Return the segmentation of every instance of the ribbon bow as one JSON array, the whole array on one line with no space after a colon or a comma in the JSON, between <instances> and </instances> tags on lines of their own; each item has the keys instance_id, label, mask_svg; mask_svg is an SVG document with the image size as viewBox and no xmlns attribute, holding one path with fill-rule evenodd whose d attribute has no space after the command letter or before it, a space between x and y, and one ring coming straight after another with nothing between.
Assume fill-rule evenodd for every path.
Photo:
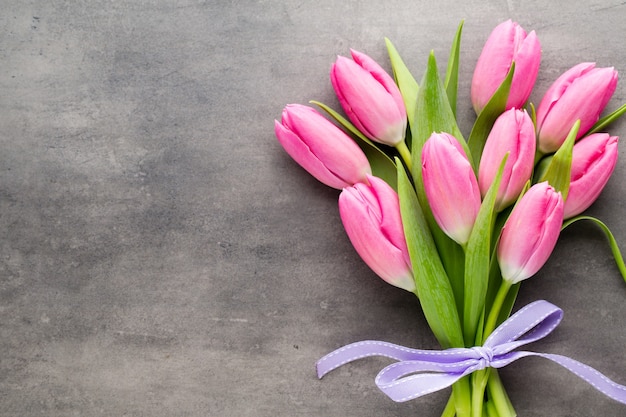
<instances>
[{"instance_id":1,"label":"ribbon bow","mask_svg":"<svg viewBox=\"0 0 626 417\"><path fill-rule=\"evenodd\" d=\"M617 384L593 368L565 356L525 351L513 351L518 347L541 339L550 333L561 321L563 313L560 308L544 300L540 300L527 305L498 326L485 342L483 346L468 348L452 348L444 350L426 350L412 349L381 341L363 341L350 344L336 350L321 358L316 364L318 377L322 378L327 373L347 363L370 356L385 356L398 361L381 370L375 380L376 385L395 402L404 402L448 387L463 377L486 367L501 368L520 358L528 356L539 356L553 361L572 372L612 399L626 404L626 386Z\"/></svg>"}]
</instances>

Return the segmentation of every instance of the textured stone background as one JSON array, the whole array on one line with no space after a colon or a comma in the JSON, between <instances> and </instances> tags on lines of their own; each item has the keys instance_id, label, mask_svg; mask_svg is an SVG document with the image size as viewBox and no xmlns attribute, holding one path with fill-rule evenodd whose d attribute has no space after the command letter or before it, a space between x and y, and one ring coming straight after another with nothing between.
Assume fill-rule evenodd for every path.
<instances>
[{"instance_id":1,"label":"textured stone background","mask_svg":"<svg viewBox=\"0 0 626 417\"><path fill-rule=\"evenodd\" d=\"M0 0L0 415L5 416L438 416L449 393L444 392L396 405L376 389L372 378L388 361L372 358L341 368L319 382L314 375L314 361L334 348L361 339L380 339L417 347L436 348L414 297L379 281L357 256L343 232L336 208L337 192L319 184L287 157L273 137L273 123L285 104L316 99L337 107L327 73L337 54L348 54L351 47L367 53L388 67L383 37L389 36L419 80L431 48L444 64L457 23L466 18L461 60L460 125L468 133L474 118L468 102L469 79L482 45L493 26L509 17L538 32L545 53L533 102L561 72L584 60L626 71L626 7L623 1L384 1L226 1ZM626 384L626 289L600 231L581 224L565 232L546 268L522 287L519 304L544 297L566 310L562 326L532 349L569 355L601 370L616 380ZM520 416L617 416L626 414L626 407L608 399L562 368L540 359L525 359L501 372ZM626 164L621 160L608 187L590 212L605 220L626 249ZM609 106L612 110L626 100L626 89L621 83ZM626 136L626 122L620 121L611 128L614 134Z\"/></svg>"}]
</instances>

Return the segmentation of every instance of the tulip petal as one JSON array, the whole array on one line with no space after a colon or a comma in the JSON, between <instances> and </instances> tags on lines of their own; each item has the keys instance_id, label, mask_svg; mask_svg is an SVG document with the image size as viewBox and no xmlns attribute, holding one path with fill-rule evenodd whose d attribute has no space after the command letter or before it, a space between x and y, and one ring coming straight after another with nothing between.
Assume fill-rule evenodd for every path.
<instances>
[{"instance_id":1,"label":"tulip petal","mask_svg":"<svg viewBox=\"0 0 626 417\"><path fill-rule=\"evenodd\" d=\"M336 176L320 161L306 144L299 139L299 137L287 129L277 121L275 121L275 133L278 140L289 155L300 165L314 177L321 182L333 188L340 189L352 185Z\"/></svg>"},{"instance_id":2,"label":"tulip petal","mask_svg":"<svg viewBox=\"0 0 626 417\"><path fill-rule=\"evenodd\" d=\"M513 59L516 30L513 22L509 19L495 27L486 42L476 64L471 85L471 94L472 102L477 114L479 113L489 100L510 69Z\"/></svg>"},{"instance_id":3,"label":"tulip petal","mask_svg":"<svg viewBox=\"0 0 626 417\"><path fill-rule=\"evenodd\" d=\"M305 169L320 181L331 187L341 189L359 182L367 181L366 175L371 174L371 169L365 155L352 139L314 109L306 106L292 104L285 107L281 123L275 121L275 133L278 140L289 155Z\"/></svg>"},{"instance_id":4,"label":"tulip petal","mask_svg":"<svg viewBox=\"0 0 626 417\"><path fill-rule=\"evenodd\" d=\"M551 85L544 95L537 109L537 127L542 126L547 116L552 110L555 104L562 96L572 83L574 79L578 78L587 73L595 67L595 63L585 62L576 65L565 72Z\"/></svg>"},{"instance_id":5,"label":"tulip petal","mask_svg":"<svg viewBox=\"0 0 626 417\"><path fill-rule=\"evenodd\" d=\"M556 245L563 219L563 200L560 193L556 192L547 182L542 182L531 187L515 206L502 230L497 252L498 259L503 279L513 284L528 278L536 273L545 263Z\"/></svg>"},{"instance_id":6,"label":"tulip petal","mask_svg":"<svg viewBox=\"0 0 626 417\"><path fill-rule=\"evenodd\" d=\"M392 77L381 68L379 64L367 55L352 49L351 50L351 54L354 61L371 74L371 76L383 86L387 92L392 97L396 104L396 108L402 117L406 118L406 113L402 96L400 91Z\"/></svg>"},{"instance_id":7,"label":"tulip petal","mask_svg":"<svg viewBox=\"0 0 626 417\"><path fill-rule=\"evenodd\" d=\"M407 121L406 111L398 88L391 77L372 59L363 54L353 51L351 52L358 62L339 55L331 70L330 76L333 87L344 110L354 125L372 140L392 146L396 145L404 139Z\"/></svg>"},{"instance_id":8,"label":"tulip petal","mask_svg":"<svg viewBox=\"0 0 626 417\"><path fill-rule=\"evenodd\" d=\"M412 292L415 288L411 265L405 240L401 218L398 197L394 190L381 179L372 176L368 177L369 184L361 183L343 190L339 198L339 212L347 234L354 247L366 264L378 275L388 283Z\"/></svg>"},{"instance_id":9,"label":"tulip petal","mask_svg":"<svg viewBox=\"0 0 626 417\"><path fill-rule=\"evenodd\" d=\"M461 146L455 138L448 134L433 134L425 144L422 153L422 171L425 190L427 198L436 221L443 231L451 238L460 244L465 244L468 239L480 207L481 199L477 180L471 165Z\"/></svg>"},{"instance_id":10,"label":"tulip petal","mask_svg":"<svg viewBox=\"0 0 626 417\"><path fill-rule=\"evenodd\" d=\"M521 42L516 48L513 59L515 63L515 71L512 82L511 89L507 102L507 109L514 108L521 108L530 96L538 75L541 58L541 46L535 32L531 31Z\"/></svg>"},{"instance_id":11,"label":"tulip petal","mask_svg":"<svg viewBox=\"0 0 626 417\"><path fill-rule=\"evenodd\" d=\"M597 199L613 172L618 158L618 137L599 133L588 136L577 142L573 149L570 186L569 193L565 202L564 218L571 218L583 212Z\"/></svg>"},{"instance_id":12,"label":"tulip petal","mask_svg":"<svg viewBox=\"0 0 626 417\"><path fill-rule=\"evenodd\" d=\"M487 139L481 158L478 177L481 193L484 197L496 176L498 167L504 156L509 153L497 198L497 210L501 210L515 201L530 178L533 169L536 144L534 126L530 117L525 111L513 108L502 114L496 121Z\"/></svg>"},{"instance_id":13,"label":"tulip petal","mask_svg":"<svg viewBox=\"0 0 626 417\"><path fill-rule=\"evenodd\" d=\"M496 26L488 38L477 62L471 84L471 100L476 113L480 114L509 72L514 61L515 69L511 89L506 105L506 109L522 107L529 97L537 77L541 58L541 46L534 31L528 34L519 24L509 19Z\"/></svg>"},{"instance_id":14,"label":"tulip petal","mask_svg":"<svg viewBox=\"0 0 626 417\"><path fill-rule=\"evenodd\" d=\"M353 134L356 140L360 141L359 144L369 162L371 169L371 174L380 178L387 182L395 191L397 188L397 176L395 163L391 159L382 149L377 146L360 131L349 121L336 111L321 102L313 101L309 102L318 106L349 132Z\"/></svg>"},{"instance_id":15,"label":"tulip petal","mask_svg":"<svg viewBox=\"0 0 626 417\"><path fill-rule=\"evenodd\" d=\"M569 130L576 121L580 119L580 127L577 139L585 135L599 119L602 112L615 91L617 83L617 72L612 68L596 68L594 63L582 63L573 67L560 76L547 91L537 110L537 123L539 150L543 153L548 153L556 151L565 139Z\"/></svg>"}]
</instances>

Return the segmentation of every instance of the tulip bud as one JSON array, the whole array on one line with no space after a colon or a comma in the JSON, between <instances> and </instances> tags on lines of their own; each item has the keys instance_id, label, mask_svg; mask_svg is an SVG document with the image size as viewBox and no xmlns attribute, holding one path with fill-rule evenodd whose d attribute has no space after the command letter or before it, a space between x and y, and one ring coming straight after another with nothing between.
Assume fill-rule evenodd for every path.
<instances>
[{"instance_id":1,"label":"tulip bud","mask_svg":"<svg viewBox=\"0 0 626 417\"><path fill-rule=\"evenodd\" d=\"M384 181L378 177L368 176L369 184L361 183L344 189L339 196L339 213L348 236L354 247L366 264L378 275L388 283L411 292L415 291L415 284L401 218L398 194Z\"/></svg>"},{"instance_id":2,"label":"tulip bud","mask_svg":"<svg viewBox=\"0 0 626 417\"><path fill-rule=\"evenodd\" d=\"M560 192L556 192L546 181L532 186L514 207L502 230L497 250L497 256L503 279L514 284L530 277L539 271L548 259L556 244L563 220L563 210L564 204Z\"/></svg>"},{"instance_id":3,"label":"tulip bud","mask_svg":"<svg viewBox=\"0 0 626 417\"><path fill-rule=\"evenodd\" d=\"M461 245L467 243L481 204L481 198L477 180L469 160L457 139L447 133L433 133L423 146L422 155L422 173L426 196L436 221L441 228L448 236Z\"/></svg>"},{"instance_id":4,"label":"tulip bud","mask_svg":"<svg viewBox=\"0 0 626 417\"><path fill-rule=\"evenodd\" d=\"M358 145L340 129L313 108L297 104L290 104L283 110L281 122L275 121L275 133L278 140L289 155L306 170L317 179L328 186L339 189L350 186L356 183L367 181L366 175L371 174L371 168L365 155Z\"/></svg>"},{"instance_id":5,"label":"tulip bud","mask_svg":"<svg viewBox=\"0 0 626 417\"><path fill-rule=\"evenodd\" d=\"M482 196L484 197L497 175L500 164L507 153L510 153L504 168L500 185L496 199L496 210L500 211L515 201L530 178L533 170L536 145L534 126L532 120L525 110L517 110L513 108L500 115L494 124L485 144L479 166L478 181Z\"/></svg>"},{"instance_id":6,"label":"tulip bud","mask_svg":"<svg viewBox=\"0 0 626 417\"><path fill-rule=\"evenodd\" d=\"M580 119L581 123L578 133L577 139L583 136L599 119L600 115L612 96L617 86L618 74L613 68L596 68L594 63L582 63L573 67L560 76L546 92L537 109L538 150L544 154L555 152L561 146L575 122Z\"/></svg>"},{"instance_id":7,"label":"tulip bud","mask_svg":"<svg viewBox=\"0 0 626 417\"><path fill-rule=\"evenodd\" d=\"M487 40L476 65L471 86L471 98L473 106L478 115L504 80L510 69L512 62L516 63L506 108L521 108L529 97L538 74L541 57L541 48L540 43L534 31L527 34L522 27L509 19L495 27Z\"/></svg>"},{"instance_id":8,"label":"tulip bud","mask_svg":"<svg viewBox=\"0 0 626 417\"><path fill-rule=\"evenodd\" d=\"M596 133L582 139L574 145L573 149L570 186L564 209L564 218L571 218L583 212L596 200L609 179L616 165L618 154L618 137L603 133Z\"/></svg>"},{"instance_id":9,"label":"tulip bud","mask_svg":"<svg viewBox=\"0 0 626 417\"><path fill-rule=\"evenodd\" d=\"M405 106L400 92L392 77L387 74L379 64L365 54L351 50L353 60L340 56L333 65L330 73L331 81L337 96L347 116L358 129L371 140L391 146L395 146L404 140L407 123L407 115Z\"/></svg>"}]
</instances>

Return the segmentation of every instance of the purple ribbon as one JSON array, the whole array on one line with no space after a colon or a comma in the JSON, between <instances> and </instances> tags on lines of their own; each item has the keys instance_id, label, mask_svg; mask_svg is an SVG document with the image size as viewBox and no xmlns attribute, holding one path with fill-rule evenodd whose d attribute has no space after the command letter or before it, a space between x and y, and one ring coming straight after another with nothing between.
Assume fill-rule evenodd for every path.
<instances>
[{"instance_id":1,"label":"purple ribbon","mask_svg":"<svg viewBox=\"0 0 626 417\"><path fill-rule=\"evenodd\" d=\"M582 363L561 355L513 350L521 346L538 340L549 334L561 321L563 314L561 309L546 301L538 300L524 307L496 328L482 346L467 348L452 348L444 350L426 350L412 349L381 341L365 341L349 344L330 353L319 360L316 365L318 377L322 378L327 373L343 365L356 360L372 356L385 356L398 361L381 370L375 380L376 385L395 402L404 402L448 387L463 377L486 367L501 368L520 358L528 356L539 356L553 361L569 370L607 396L626 405L626 386L617 384L596 370Z\"/></svg>"}]
</instances>

